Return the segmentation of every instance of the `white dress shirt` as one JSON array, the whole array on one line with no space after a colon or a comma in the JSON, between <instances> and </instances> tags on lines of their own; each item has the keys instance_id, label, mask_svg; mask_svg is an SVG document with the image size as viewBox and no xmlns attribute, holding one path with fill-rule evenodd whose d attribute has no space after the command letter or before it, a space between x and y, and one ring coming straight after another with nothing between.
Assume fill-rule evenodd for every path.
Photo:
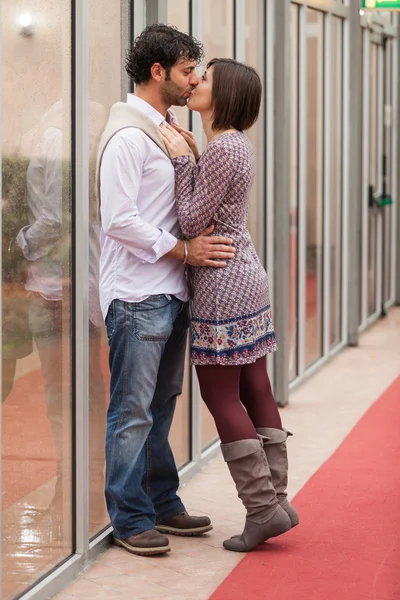
<instances>
[{"instance_id":1,"label":"white dress shirt","mask_svg":"<svg viewBox=\"0 0 400 600\"><path fill-rule=\"evenodd\" d=\"M50 125L41 135L35 146L27 171L27 197L32 223L22 228L17 236L16 241L29 263L27 275L26 289L41 294L47 301L58 301L62 299L63 268L62 254L63 220L62 216L63 202L62 186L63 182L62 167L62 129Z\"/></svg>"},{"instance_id":2,"label":"white dress shirt","mask_svg":"<svg viewBox=\"0 0 400 600\"><path fill-rule=\"evenodd\" d=\"M183 264L175 259L164 256L175 246L181 234L175 204L175 187L174 168L170 160L151 138L138 128L129 127L118 132L109 142L104 152L100 172L102 230L101 235L100 282L100 300L102 312L105 319L112 300L117 299L127 302L141 302L151 295L167 294L174 295L185 302L188 298L187 284ZM127 102L152 119L158 127L165 118L148 103L129 93Z\"/></svg>"}]
</instances>

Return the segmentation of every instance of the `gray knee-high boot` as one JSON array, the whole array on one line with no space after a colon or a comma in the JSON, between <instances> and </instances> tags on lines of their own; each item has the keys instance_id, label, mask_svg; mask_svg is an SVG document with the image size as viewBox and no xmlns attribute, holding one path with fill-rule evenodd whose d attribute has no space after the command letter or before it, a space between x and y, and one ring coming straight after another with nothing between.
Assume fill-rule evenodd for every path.
<instances>
[{"instance_id":1,"label":"gray knee-high boot","mask_svg":"<svg viewBox=\"0 0 400 600\"><path fill-rule=\"evenodd\" d=\"M299 524L299 518L296 509L291 505L287 499L287 494L286 490L288 482L288 461L286 441L288 436L293 435L284 429L266 428L257 428L257 433L262 436L264 449L268 462L272 479L272 483L275 489L278 501L280 505L286 512L289 516L293 527Z\"/></svg>"},{"instance_id":2,"label":"gray knee-high boot","mask_svg":"<svg viewBox=\"0 0 400 600\"><path fill-rule=\"evenodd\" d=\"M223 544L226 549L238 552L248 552L269 538L277 536L287 531L291 528L290 518L278 503L275 491L273 487L266 457L263 449L261 440L248 439L220 445L222 452L236 486L239 497L247 510L245 527L242 535L224 541Z\"/></svg>"}]
</instances>

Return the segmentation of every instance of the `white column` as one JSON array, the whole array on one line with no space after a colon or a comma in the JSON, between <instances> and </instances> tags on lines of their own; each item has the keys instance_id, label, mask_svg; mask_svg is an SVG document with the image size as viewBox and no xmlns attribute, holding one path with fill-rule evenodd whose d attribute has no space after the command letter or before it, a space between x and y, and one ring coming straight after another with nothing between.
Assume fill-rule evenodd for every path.
<instances>
[{"instance_id":1,"label":"white column","mask_svg":"<svg viewBox=\"0 0 400 600\"><path fill-rule=\"evenodd\" d=\"M75 417L76 445L75 449L76 495L76 552L83 555L89 550L89 307L88 275L89 271L89 247L88 243L89 227L89 24L89 13L88 0L82 0L76 3L75 34L75 64L71 66L75 71L75 97L71 98L75 106L75 120L72 124L75 130L73 156L75 160L75 188L72 192L75 206L75 218L73 224L73 275L75 279L75 400Z\"/></svg>"},{"instance_id":2,"label":"white column","mask_svg":"<svg viewBox=\"0 0 400 600\"><path fill-rule=\"evenodd\" d=\"M275 364L274 390L277 402L281 407L288 403L288 372L290 347L289 340L289 225L290 199L289 173L288 166L290 162L290 10L290 0L275 0L275 93L274 97L275 111L275 149L274 153L275 167L274 179L275 183L275 212L274 231L275 235L274 254L274 267L275 271L274 284L274 322L279 345L279 351L276 357Z\"/></svg>"}]
</instances>

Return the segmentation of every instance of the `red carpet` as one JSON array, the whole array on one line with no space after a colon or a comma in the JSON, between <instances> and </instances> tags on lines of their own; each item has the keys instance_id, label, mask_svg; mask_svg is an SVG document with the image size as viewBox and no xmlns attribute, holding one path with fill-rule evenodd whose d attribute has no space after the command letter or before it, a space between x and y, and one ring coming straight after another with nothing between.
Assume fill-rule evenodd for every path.
<instances>
[{"instance_id":1,"label":"red carpet","mask_svg":"<svg viewBox=\"0 0 400 600\"><path fill-rule=\"evenodd\" d=\"M361 419L331 458L321 467L297 495L293 502L300 514L301 524L283 536L267 543L259 550L248 554L227 578L212 596L212 600L400 600L400 378L398 378Z\"/></svg>"}]
</instances>

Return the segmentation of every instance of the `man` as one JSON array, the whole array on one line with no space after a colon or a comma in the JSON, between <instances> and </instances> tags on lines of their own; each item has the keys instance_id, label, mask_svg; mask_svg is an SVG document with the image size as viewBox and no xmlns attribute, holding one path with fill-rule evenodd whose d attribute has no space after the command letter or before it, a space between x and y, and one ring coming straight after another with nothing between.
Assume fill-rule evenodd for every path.
<instances>
[{"instance_id":1,"label":"man","mask_svg":"<svg viewBox=\"0 0 400 600\"><path fill-rule=\"evenodd\" d=\"M174 170L159 131L159 125L173 116L167 111L171 105L184 106L198 82L195 70L203 55L202 45L190 36L164 25L154 25L146 28L137 39L127 58L126 70L136 84L135 94L128 94L127 103L118 103L112 107L109 120L100 142L98 157L98 190L102 223L102 249L100 265L100 299L109 337L111 382L106 441L106 498L116 543L131 552L142 556L169 552L169 539L163 534L199 535L213 528L208 517L190 517L177 494L179 480L168 438L177 396L181 393L187 332L189 321L188 294L184 263L222 269L234 254L230 239L207 236L213 229L190 241L181 240L174 198Z\"/></svg>"},{"instance_id":2,"label":"man","mask_svg":"<svg viewBox=\"0 0 400 600\"><path fill-rule=\"evenodd\" d=\"M70 382L64 371L66 345L68 330L70 286L69 279L70 275L65 256L69 248L69 241L63 216L63 204L66 200L63 188L65 175L63 171L63 122L64 112L63 103L60 99L45 114L27 137L30 142L26 151L30 156L26 177L26 196L30 223L21 228L16 238L16 243L21 249L27 265L25 289L29 295L29 331L34 338L39 355L44 382L48 417L52 432L57 459L56 483L54 495L47 509L37 511L38 515L49 519L52 525L62 524L63 502L69 491L70 482L67 475L70 453L70 441L64 434L63 411L66 397L70 397ZM105 508L99 499L99 491L103 488L104 454L104 417L107 407L104 382L100 370L100 358L102 318L99 303L98 267L100 248L97 224L92 217L89 228L89 359L90 432L90 502L91 532L105 526ZM101 104L91 101L89 106L90 124L91 157L106 120L106 110Z\"/></svg>"}]
</instances>

